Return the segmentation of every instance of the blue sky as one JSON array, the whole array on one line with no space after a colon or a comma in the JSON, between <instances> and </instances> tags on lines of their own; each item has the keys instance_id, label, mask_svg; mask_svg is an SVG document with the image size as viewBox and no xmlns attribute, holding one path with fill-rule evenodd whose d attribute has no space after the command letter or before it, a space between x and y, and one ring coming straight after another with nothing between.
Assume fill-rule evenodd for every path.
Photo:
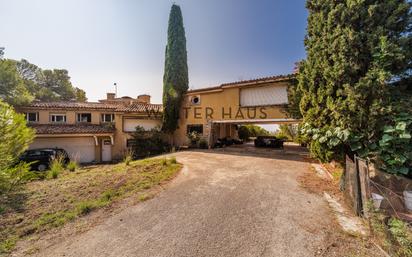
<instances>
[{"instance_id":1,"label":"blue sky","mask_svg":"<svg viewBox=\"0 0 412 257\"><path fill-rule=\"evenodd\" d=\"M15 59L26 59L43 68L63 68L68 70L74 85L85 90L90 101L94 101L105 97L105 93L113 90L113 83L117 81L119 95L135 96L145 93L152 95L153 102L161 103L162 81L168 17L172 1L156 0L0 0L0 46L5 47L5 57ZM273 75L291 73L295 62L305 57L303 42L305 33L307 13L304 0L175 0L182 8L187 40L190 88L198 88L217 85L221 83Z\"/></svg>"}]
</instances>

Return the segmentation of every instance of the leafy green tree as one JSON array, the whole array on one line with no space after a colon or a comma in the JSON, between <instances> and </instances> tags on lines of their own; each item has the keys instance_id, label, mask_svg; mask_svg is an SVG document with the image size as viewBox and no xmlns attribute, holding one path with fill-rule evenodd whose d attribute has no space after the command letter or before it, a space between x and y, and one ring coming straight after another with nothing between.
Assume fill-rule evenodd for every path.
<instances>
[{"instance_id":1,"label":"leafy green tree","mask_svg":"<svg viewBox=\"0 0 412 257\"><path fill-rule=\"evenodd\" d=\"M9 103L16 106L26 104L32 101L34 98L33 96L27 89L23 79L19 75L17 71L16 66L14 61L5 59L0 59L0 98Z\"/></svg>"},{"instance_id":2,"label":"leafy green tree","mask_svg":"<svg viewBox=\"0 0 412 257\"><path fill-rule=\"evenodd\" d=\"M5 103L0 100L0 195L14 189L13 187L18 185L23 181L30 176L27 165L21 164L15 166L19 156L26 150L34 138L34 134L33 130L27 127L25 117L21 114L17 114L11 106Z\"/></svg>"},{"instance_id":3,"label":"leafy green tree","mask_svg":"<svg viewBox=\"0 0 412 257\"><path fill-rule=\"evenodd\" d=\"M75 100L83 102L87 100L85 92L79 88L73 87L67 70L56 69L52 70L43 70L37 66L23 59L19 61L8 59L0 59L0 98L14 106L27 104L34 100L47 101L68 101Z\"/></svg>"},{"instance_id":4,"label":"leafy green tree","mask_svg":"<svg viewBox=\"0 0 412 257\"><path fill-rule=\"evenodd\" d=\"M301 67L303 61L301 61L296 63L295 72L294 76L292 77L288 86L288 103L286 115L287 114L289 118L300 119L302 118L302 116L300 108L300 101L302 97L302 93L300 89L299 91L298 85L298 81L296 77L296 74L298 74Z\"/></svg>"},{"instance_id":5,"label":"leafy green tree","mask_svg":"<svg viewBox=\"0 0 412 257\"><path fill-rule=\"evenodd\" d=\"M263 128L259 126L250 124L251 125L243 125L239 127L238 132L239 138L246 141L250 139L250 137L265 136L271 135L270 134L270 132Z\"/></svg>"},{"instance_id":6,"label":"leafy green tree","mask_svg":"<svg viewBox=\"0 0 412 257\"><path fill-rule=\"evenodd\" d=\"M183 95L188 89L188 73L187 56L185 32L183 24L183 19L180 7L177 5L173 4L170 12L168 28L168 35L165 56L165 67L163 81L163 104L164 108L163 119L163 130L168 133L173 133L177 128L181 104Z\"/></svg>"},{"instance_id":7,"label":"leafy green tree","mask_svg":"<svg viewBox=\"0 0 412 257\"><path fill-rule=\"evenodd\" d=\"M43 70L43 79L40 83L41 86L53 92L53 96L52 99L40 99L47 101L60 100L67 101L76 99L76 95L75 90L72 85L70 81L70 77L68 75L68 70L53 69L55 70Z\"/></svg>"},{"instance_id":8,"label":"leafy green tree","mask_svg":"<svg viewBox=\"0 0 412 257\"><path fill-rule=\"evenodd\" d=\"M396 87L410 83L412 63L411 11L411 3L406 0L391 0L387 1L371 0L358 1L308 0L307 5L309 12L307 32L305 42L307 58L301 65L298 77L299 82L298 89L300 96L300 109L309 134L307 136L312 154L326 161L333 159L343 159L344 154L357 154L361 156L367 156L377 151L376 146L382 134L382 125L385 119L386 113L383 107L392 105L391 88ZM331 144L328 139L334 140Z\"/></svg>"},{"instance_id":9,"label":"leafy green tree","mask_svg":"<svg viewBox=\"0 0 412 257\"><path fill-rule=\"evenodd\" d=\"M380 168L389 173L396 173L408 176L412 178L412 98L412 94L404 94L406 95L397 97L398 100L390 105L384 108L386 115L384 119L383 133L378 139L379 141L373 145L373 150L377 151L377 160L380 165Z\"/></svg>"},{"instance_id":10,"label":"leafy green tree","mask_svg":"<svg viewBox=\"0 0 412 257\"><path fill-rule=\"evenodd\" d=\"M289 140L296 142L298 141L298 125L292 124L293 125L287 124L282 124L279 126L279 130L278 134L283 135Z\"/></svg>"},{"instance_id":11,"label":"leafy green tree","mask_svg":"<svg viewBox=\"0 0 412 257\"><path fill-rule=\"evenodd\" d=\"M75 88L76 100L80 102L85 102L87 101L86 92L83 90L77 87Z\"/></svg>"},{"instance_id":12,"label":"leafy green tree","mask_svg":"<svg viewBox=\"0 0 412 257\"><path fill-rule=\"evenodd\" d=\"M4 55L4 48L2 47L0 47L0 59L2 59Z\"/></svg>"},{"instance_id":13,"label":"leafy green tree","mask_svg":"<svg viewBox=\"0 0 412 257\"><path fill-rule=\"evenodd\" d=\"M238 134L239 138L245 141L248 141L250 138L250 134L249 129L245 126L240 126L238 130Z\"/></svg>"}]
</instances>

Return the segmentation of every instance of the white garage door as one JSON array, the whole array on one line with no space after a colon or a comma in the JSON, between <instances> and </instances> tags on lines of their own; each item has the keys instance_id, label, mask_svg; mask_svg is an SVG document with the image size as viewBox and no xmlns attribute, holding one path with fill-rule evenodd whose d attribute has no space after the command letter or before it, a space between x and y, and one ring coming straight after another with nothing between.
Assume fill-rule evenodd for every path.
<instances>
[{"instance_id":1,"label":"white garage door","mask_svg":"<svg viewBox=\"0 0 412 257\"><path fill-rule=\"evenodd\" d=\"M247 88L241 89L240 93L241 95L240 99L241 103L241 106L255 106L270 105L274 105L287 104L288 102L287 85L276 85L274 86L257 87L251 88Z\"/></svg>"},{"instance_id":2,"label":"white garage door","mask_svg":"<svg viewBox=\"0 0 412 257\"><path fill-rule=\"evenodd\" d=\"M156 126L160 126L161 122L158 120L154 120L136 119L125 119L124 122L124 131L127 132L134 132L136 127L138 126L142 126L145 130L149 130L156 127Z\"/></svg>"},{"instance_id":3,"label":"white garage door","mask_svg":"<svg viewBox=\"0 0 412 257\"><path fill-rule=\"evenodd\" d=\"M96 160L95 155L95 142L93 137L75 137L71 138L35 138L34 142L30 145L30 149L41 148L61 148L67 151L70 156L70 158L82 163L92 162Z\"/></svg>"}]
</instances>

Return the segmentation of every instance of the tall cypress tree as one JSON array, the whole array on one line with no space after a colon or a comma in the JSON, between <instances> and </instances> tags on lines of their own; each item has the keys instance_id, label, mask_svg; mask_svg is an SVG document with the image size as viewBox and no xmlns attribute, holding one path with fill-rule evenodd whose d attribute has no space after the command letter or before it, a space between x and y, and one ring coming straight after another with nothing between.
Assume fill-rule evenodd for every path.
<instances>
[{"instance_id":1,"label":"tall cypress tree","mask_svg":"<svg viewBox=\"0 0 412 257\"><path fill-rule=\"evenodd\" d=\"M411 4L406 0L364 0L360 1L350 0L307 0L307 7L309 13L307 31L305 42L307 57L300 69L298 90L302 96L300 103L300 108L304 118L304 123L317 131L333 131L337 128L346 130L356 142L352 144L345 144L342 136L340 144L336 139L332 144L328 144L327 139L333 137L330 132L323 137L311 137L311 150L314 155L325 161L334 158L342 157L344 153L357 153L361 155L367 154L367 149L371 146L375 146L382 128L382 120L385 116L384 107L391 104L391 88L396 85L404 84L411 78Z\"/></svg>"},{"instance_id":2,"label":"tall cypress tree","mask_svg":"<svg viewBox=\"0 0 412 257\"><path fill-rule=\"evenodd\" d=\"M163 116L163 130L168 133L173 133L177 128L181 103L183 95L188 89L188 75L187 56L185 32L183 24L183 19L180 7L177 5L173 4L170 13L168 27L168 34L165 58L165 67L163 81L163 105L164 109Z\"/></svg>"}]
</instances>

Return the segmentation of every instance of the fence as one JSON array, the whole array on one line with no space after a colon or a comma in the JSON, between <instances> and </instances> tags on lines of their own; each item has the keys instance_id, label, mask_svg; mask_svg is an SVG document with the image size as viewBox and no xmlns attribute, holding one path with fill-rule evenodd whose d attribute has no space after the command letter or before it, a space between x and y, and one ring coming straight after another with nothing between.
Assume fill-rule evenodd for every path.
<instances>
[{"instance_id":1,"label":"fence","mask_svg":"<svg viewBox=\"0 0 412 257\"><path fill-rule=\"evenodd\" d=\"M361 216L365 215L367 210L366 206L370 198L370 187L369 170L369 166L368 161L357 157L356 156L354 162L346 155L346 159L345 184L345 195L351 204L353 210L357 215Z\"/></svg>"},{"instance_id":2,"label":"fence","mask_svg":"<svg viewBox=\"0 0 412 257\"><path fill-rule=\"evenodd\" d=\"M390 215L407 221L412 223L412 214L406 209L403 195L403 191L412 186L412 180L406 178L385 173L375 168L375 166L368 161L355 156L354 161L346 155L346 164L344 181L345 187L344 196L350 204L354 212L355 213L360 216L368 216L368 205L372 198L372 193L377 197L382 197L381 201L378 199L374 200L376 205Z\"/></svg>"}]
</instances>

